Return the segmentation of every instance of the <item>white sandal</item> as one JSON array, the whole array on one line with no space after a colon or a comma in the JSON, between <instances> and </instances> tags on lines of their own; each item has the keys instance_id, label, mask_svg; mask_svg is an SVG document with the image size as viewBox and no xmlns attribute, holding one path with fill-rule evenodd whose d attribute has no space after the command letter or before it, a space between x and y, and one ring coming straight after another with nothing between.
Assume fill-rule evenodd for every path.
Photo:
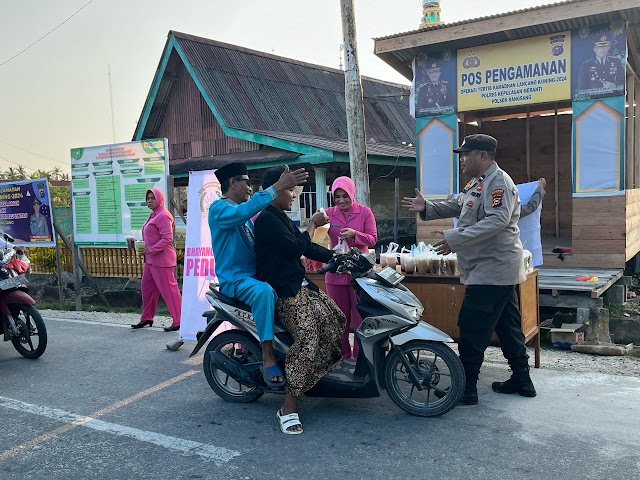
<instances>
[{"instance_id":1,"label":"white sandal","mask_svg":"<svg viewBox=\"0 0 640 480\"><path fill-rule=\"evenodd\" d=\"M303 433L302 427L299 431L294 430L290 430L288 428L299 425L301 428L302 426L297 413L293 413L286 415L281 415L281 411L279 409L276 414L279 421L280 429L282 433L290 435L297 435Z\"/></svg>"}]
</instances>

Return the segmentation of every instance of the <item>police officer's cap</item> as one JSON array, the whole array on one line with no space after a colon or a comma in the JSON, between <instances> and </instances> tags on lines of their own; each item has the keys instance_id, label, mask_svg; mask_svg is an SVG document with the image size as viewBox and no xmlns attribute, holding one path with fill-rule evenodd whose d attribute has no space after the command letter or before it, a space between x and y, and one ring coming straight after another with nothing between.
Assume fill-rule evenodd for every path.
<instances>
[{"instance_id":1,"label":"police officer's cap","mask_svg":"<svg viewBox=\"0 0 640 480\"><path fill-rule=\"evenodd\" d=\"M456 153L462 153L477 150L485 151L496 154L497 146L497 141L494 137L484 134L473 134L465 137L460 146L452 151Z\"/></svg>"},{"instance_id":2,"label":"police officer's cap","mask_svg":"<svg viewBox=\"0 0 640 480\"><path fill-rule=\"evenodd\" d=\"M434 62L430 64L427 70L427 72L439 72L441 69L436 62Z\"/></svg>"},{"instance_id":3,"label":"police officer's cap","mask_svg":"<svg viewBox=\"0 0 640 480\"><path fill-rule=\"evenodd\" d=\"M597 35L594 41L594 46L600 47L604 47L612 45L611 44L611 39L606 35L607 34Z\"/></svg>"}]
</instances>

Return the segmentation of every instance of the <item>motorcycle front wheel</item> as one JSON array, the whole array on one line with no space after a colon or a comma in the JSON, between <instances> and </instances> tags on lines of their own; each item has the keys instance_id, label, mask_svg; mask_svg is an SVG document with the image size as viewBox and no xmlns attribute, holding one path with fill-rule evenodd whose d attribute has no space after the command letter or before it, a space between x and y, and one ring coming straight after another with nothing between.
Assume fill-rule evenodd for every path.
<instances>
[{"instance_id":1,"label":"motorcycle front wheel","mask_svg":"<svg viewBox=\"0 0 640 480\"><path fill-rule=\"evenodd\" d=\"M206 379L210 387L219 397L228 402L241 403L249 403L258 400L264 393L254 387L240 383L223 371L217 368L211 360L211 353L219 352L244 365L258 369L262 362L262 350L257 341L250 335L237 330L230 330L216 335L207 346L203 360L203 366Z\"/></svg>"},{"instance_id":2,"label":"motorcycle front wheel","mask_svg":"<svg viewBox=\"0 0 640 480\"><path fill-rule=\"evenodd\" d=\"M31 359L38 359L44 352L47 345L47 335L45 323L37 309L33 305L19 304L13 304L10 309L17 326L19 334L11 336L11 341L14 347L23 357Z\"/></svg>"},{"instance_id":3,"label":"motorcycle front wheel","mask_svg":"<svg viewBox=\"0 0 640 480\"><path fill-rule=\"evenodd\" d=\"M385 380L387 393L396 405L412 415L427 417L436 417L442 415L455 407L463 394L465 384L464 369L457 355L447 346L441 343L426 341L414 341L393 349L387 358L385 368ZM422 390L415 385L413 375L417 378Z\"/></svg>"}]
</instances>

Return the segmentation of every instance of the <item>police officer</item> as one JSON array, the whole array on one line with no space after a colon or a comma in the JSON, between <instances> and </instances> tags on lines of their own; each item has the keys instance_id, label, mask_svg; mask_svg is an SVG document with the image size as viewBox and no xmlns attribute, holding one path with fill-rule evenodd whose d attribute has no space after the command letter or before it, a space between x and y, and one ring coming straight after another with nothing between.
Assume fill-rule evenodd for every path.
<instances>
[{"instance_id":1,"label":"police officer","mask_svg":"<svg viewBox=\"0 0 640 480\"><path fill-rule=\"evenodd\" d=\"M419 95L419 109L429 109L429 110L442 108L451 105L450 99L448 82L440 79L441 73L441 69L437 63L433 62L429 66L427 70L427 74L429 78L429 82L420 86Z\"/></svg>"},{"instance_id":2,"label":"police officer","mask_svg":"<svg viewBox=\"0 0 640 480\"><path fill-rule=\"evenodd\" d=\"M602 89L611 90L617 86L623 84L624 77L624 73L618 60L609 56L608 55L611 45L611 40L605 33L596 37L594 41L593 50L595 54L595 58L591 58L583 62L579 71L578 86L578 90Z\"/></svg>"},{"instance_id":3,"label":"police officer","mask_svg":"<svg viewBox=\"0 0 640 480\"><path fill-rule=\"evenodd\" d=\"M472 178L466 185L458 198L440 202L432 202L423 198L418 189L414 198L403 197L403 206L420 214L423 220L460 216L457 228L444 231L444 239L434 245L439 254L457 253L461 280L466 287L458 324L460 330L459 355L465 370L466 384L461 403L473 405L478 403L476 384L486 349L494 329L499 339L502 351L509 363L513 372L509 381L492 383L493 390L500 393L517 393L526 397L534 397L536 392L529 375L529 368L516 289L516 285L524 281L523 251L517 224L520 214L520 202L516 188L510 176L499 168L495 160L497 142L495 138L483 134L467 135L460 147L453 151L460 154L460 166L464 175Z\"/></svg>"}]
</instances>

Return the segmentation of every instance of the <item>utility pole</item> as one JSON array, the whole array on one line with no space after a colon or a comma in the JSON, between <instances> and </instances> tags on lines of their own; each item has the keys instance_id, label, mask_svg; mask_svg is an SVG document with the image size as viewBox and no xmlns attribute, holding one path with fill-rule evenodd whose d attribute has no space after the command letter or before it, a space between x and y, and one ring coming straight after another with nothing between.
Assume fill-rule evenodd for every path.
<instances>
[{"instance_id":1,"label":"utility pole","mask_svg":"<svg viewBox=\"0 0 640 480\"><path fill-rule=\"evenodd\" d=\"M345 93L350 165L351 175L356 187L356 201L363 205L370 206L368 164L366 150L364 108L362 87L358 64L354 4L354 0L340 0L344 48L345 70Z\"/></svg>"}]
</instances>

